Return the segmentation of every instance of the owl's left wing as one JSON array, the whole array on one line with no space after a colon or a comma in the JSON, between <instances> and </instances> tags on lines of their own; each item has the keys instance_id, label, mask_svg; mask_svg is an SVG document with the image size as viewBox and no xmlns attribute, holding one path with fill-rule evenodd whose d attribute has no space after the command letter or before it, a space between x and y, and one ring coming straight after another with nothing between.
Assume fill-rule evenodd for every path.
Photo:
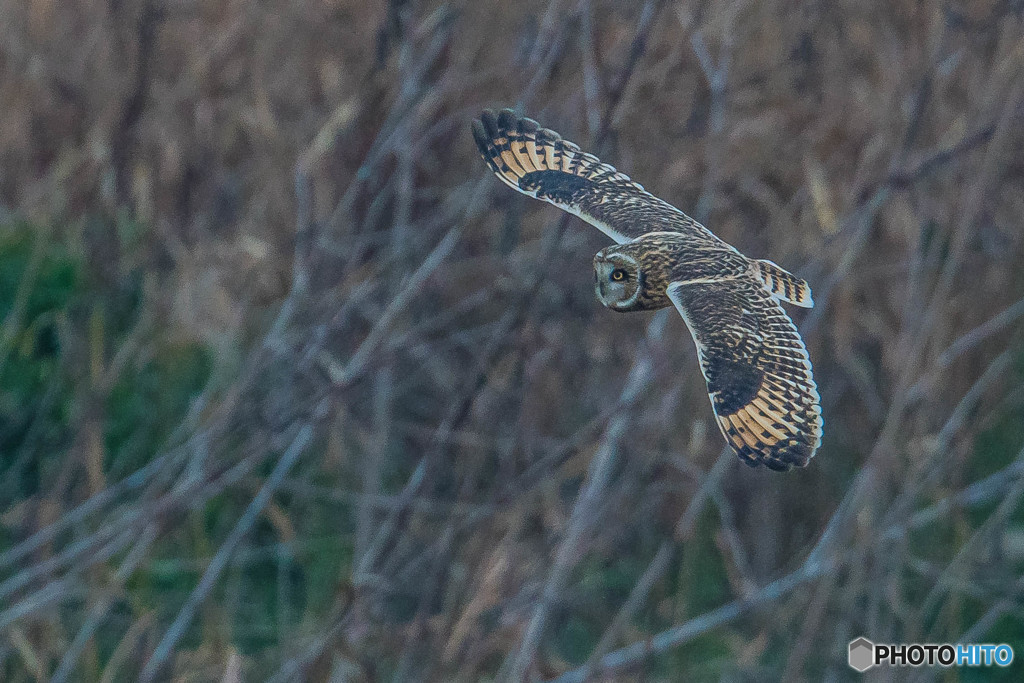
<instances>
[{"instance_id":1,"label":"owl's left wing","mask_svg":"<svg viewBox=\"0 0 1024 683\"><path fill-rule=\"evenodd\" d=\"M698 243L732 249L708 229L670 204L654 196L624 174L568 141L552 130L540 127L537 122L506 109L498 113L486 109L472 125L473 135L483 158L501 181L523 194L546 201L590 223L618 243L628 242L650 232L674 232L683 234Z\"/></svg>"},{"instance_id":2,"label":"owl's left wing","mask_svg":"<svg viewBox=\"0 0 1024 683\"><path fill-rule=\"evenodd\" d=\"M822 430L820 400L806 348L792 320L759 281L747 276L714 281L704 280L670 283L666 292L683 317L696 343L701 368L720 430L741 459L750 466L764 465L774 470L787 470L794 466L805 467L821 443Z\"/></svg>"}]
</instances>

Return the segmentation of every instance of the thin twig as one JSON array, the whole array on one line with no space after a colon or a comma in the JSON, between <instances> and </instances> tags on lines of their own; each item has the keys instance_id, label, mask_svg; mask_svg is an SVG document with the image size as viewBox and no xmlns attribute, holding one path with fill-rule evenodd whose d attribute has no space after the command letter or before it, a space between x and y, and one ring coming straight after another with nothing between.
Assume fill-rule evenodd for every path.
<instances>
[{"instance_id":1,"label":"thin twig","mask_svg":"<svg viewBox=\"0 0 1024 683\"><path fill-rule=\"evenodd\" d=\"M189 596L143 668L140 677L142 681L153 681L162 671L174 648L191 622L197 610L219 578L234 551L250 530L270 500L274 493L313 437L314 431L312 424L306 424L300 428L294 439L268 477L264 485L250 503L208 566L199 583Z\"/></svg>"}]
</instances>

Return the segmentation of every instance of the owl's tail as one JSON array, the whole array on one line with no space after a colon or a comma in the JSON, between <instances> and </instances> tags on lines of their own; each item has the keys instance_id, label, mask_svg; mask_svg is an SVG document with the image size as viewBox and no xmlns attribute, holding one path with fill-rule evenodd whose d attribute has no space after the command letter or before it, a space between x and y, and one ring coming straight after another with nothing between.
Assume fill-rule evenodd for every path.
<instances>
[{"instance_id":1,"label":"owl's tail","mask_svg":"<svg viewBox=\"0 0 1024 683\"><path fill-rule=\"evenodd\" d=\"M810 287L806 281L793 275L773 262L766 260L757 260L756 263L759 276L766 290L777 298L795 305L807 308L812 308L814 304Z\"/></svg>"}]
</instances>

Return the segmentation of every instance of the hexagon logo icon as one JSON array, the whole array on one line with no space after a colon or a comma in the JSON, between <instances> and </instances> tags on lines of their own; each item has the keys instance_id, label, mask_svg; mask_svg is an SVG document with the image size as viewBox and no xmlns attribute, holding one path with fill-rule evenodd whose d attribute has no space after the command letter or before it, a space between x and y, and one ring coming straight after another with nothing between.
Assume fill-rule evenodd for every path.
<instances>
[{"instance_id":1,"label":"hexagon logo icon","mask_svg":"<svg viewBox=\"0 0 1024 683\"><path fill-rule=\"evenodd\" d=\"M863 672L873 666L873 654L874 644L862 636L849 643L848 662L849 666L859 672Z\"/></svg>"}]
</instances>

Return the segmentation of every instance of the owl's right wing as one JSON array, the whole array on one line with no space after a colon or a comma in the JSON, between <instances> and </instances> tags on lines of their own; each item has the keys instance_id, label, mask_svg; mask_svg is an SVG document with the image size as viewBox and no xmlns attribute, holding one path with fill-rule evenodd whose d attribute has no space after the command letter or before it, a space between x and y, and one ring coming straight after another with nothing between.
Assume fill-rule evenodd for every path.
<instances>
[{"instance_id":1,"label":"owl's right wing","mask_svg":"<svg viewBox=\"0 0 1024 683\"><path fill-rule=\"evenodd\" d=\"M473 134L482 156L500 180L521 193L549 202L595 226L618 243L628 242L646 233L660 231L681 233L699 242L719 246L726 245L705 227L675 207L655 197L624 174L590 154L582 152L574 143L564 140L554 131L540 127L537 122L506 109L497 114L486 109L472 125Z\"/></svg>"},{"instance_id":2,"label":"owl's right wing","mask_svg":"<svg viewBox=\"0 0 1024 683\"><path fill-rule=\"evenodd\" d=\"M806 348L793 322L760 281L748 276L712 281L706 279L669 284L666 292L683 317L696 343L701 368L719 427L729 444L747 465L764 465L776 471L805 466L820 445L823 425L819 397Z\"/></svg>"}]
</instances>

